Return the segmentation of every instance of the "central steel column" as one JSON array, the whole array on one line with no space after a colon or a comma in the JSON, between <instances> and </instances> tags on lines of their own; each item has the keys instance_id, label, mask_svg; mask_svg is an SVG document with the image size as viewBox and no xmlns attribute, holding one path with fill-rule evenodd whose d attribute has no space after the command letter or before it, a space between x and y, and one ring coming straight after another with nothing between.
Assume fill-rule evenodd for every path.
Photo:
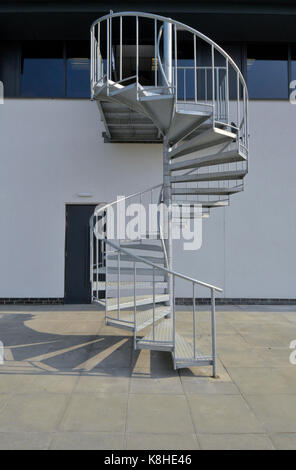
<instances>
[{"instance_id":1,"label":"central steel column","mask_svg":"<svg viewBox=\"0 0 296 470\"><path fill-rule=\"evenodd\" d=\"M169 86L172 86L173 71L172 66L172 52L173 48L172 35L172 24L167 22L165 22L163 28L163 50L164 72Z\"/></svg>"},{"instance_id":2,"label":"central steel column","mask_svg":"<svg viewBox=\"0 0 296 470\"><path fill-rule=\"evenodd\" d=\"M168 151L169 145L166 135L164 136L163 141L163 200L168 209L167 232L166 234L165 245L168 261L168 269L172 270L172 210L171 205L172 201L170 177L170 169L169 164L170 160ZM172 68L172 52L173 48L172 37L172 24L165 21L163 28L163 50L164 70L167 81L164 85L172 86L173 69ZM172 300L173 280L171 275L167 276L168 287L167 291L170 297L169 303L172 307Z\"/></svg>"}]
</instances>

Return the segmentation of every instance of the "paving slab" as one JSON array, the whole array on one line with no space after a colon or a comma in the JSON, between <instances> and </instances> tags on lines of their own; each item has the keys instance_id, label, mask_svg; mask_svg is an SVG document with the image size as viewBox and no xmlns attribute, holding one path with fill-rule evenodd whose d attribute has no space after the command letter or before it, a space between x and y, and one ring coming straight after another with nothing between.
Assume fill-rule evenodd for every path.
<instances>
[{"instance_id":1,"label":"paving slab","mask_svg":"<svg viewBox=\"0 0 296 470\"><path fill-rule=\"evenodd\" d=\"M43 393L39 393L37 394L28 394L10 395L10 396L4 408L0 414L0 431L11 431L16 432L20 431L43 432L47 432L54 431L57 427L65 411L68 400L68 396L65 394Z\"/></svg>"},{"instance_id":2,"label":"paving slab","mask_svg":"<svg viewBox=\"0 0 296 470\"><path fill-rule=\"evenodd\" d=\"M49 448L52 450L121 450L125 448L125 442L123 433L85 432L62 432L53 434L52 441Z\"/></svg>"},{"instance_id":3,"label":"paving slab","mask_svg":"<svg viewBox=\"0 0 296 470\"><path fill-rule=\"evenodd\" d=\"M168 372L159 373L158 376L156 374L144 376L136 373L132 375L131 379L130 392L133 394L175 394L173 395L183 394L183 390L181 382L179 375L177 371L166 371Z\"/></svg>"},{"instance_id":4,"label":"paving slab","mask_svg":"<svg viewBox=\"0 0 296 470\"><path fill-rule=\"evenodd\" d=\"M237 395L217 395L219 394L205 395L202 394L198 395L188 395L189 404L195 427L197 433L204 433L208 434L215 433L261 433L265 431L253 412L242 397Z\"/></svg>"},{"instance_id":5,"label":"paving slab","mask_svg":"<svg viewBox=\"0 0 296 470\"><path fill-rule=\"evenodd\" d=\"M75 393L87 393L91 394L96 393L121 394L127 394L129 390L130 377L126 376L115 376L104 374L100 374L96 375L90 375L80 376L77 381L75 389Z\"/></svg>"},{"instance_id":6,"label":"paving slab","mask_svg":"<svg viewBox=\"0 0 296 470\"><path fill-rule=\"evenodd\" d=\"M253 367L229 367L228 370L233 380L243 394L267 395L274 394L296 394L296 370L292 367L279 368L263 367L251 368Z\"/></svg>"},{"instance_id":7,"label":"paving slab","mask_svg":"<svg viewBox=\"0 0 296 470\"><path fill-rule=\"evenodd\" d=\"M296 433L276 433L278 434L273 434L271 435L271 439L274 445L277 450L296 450Z\"/></svg>"},{"instance_id":8,"label":"paving slab","mask_svg":"<svg viewBox=\"0 0 296 470\"><path fill-rule=\"evenodd\" d=\"M0 432L0 450L46 450L49 448L52 437L52 433L40 432L29 432Z\"/></svg>"},{"instance_id":9,"label":"paving slab","mask_svg":"<svg viewBox=\"0 0 296 470\"><path fill-rule=\"evenodd\" d=\"M128 398L126 394L78 393L74 393L67 408L66 412L60 425L60 431L87 431L124 432Z\"/></svg>"},{"instance_id":10,"label":"paving slab","mask_svg":"<svg viewBox=\"0 0 296 470\"><path fill-rule=\"evenodd\" d=\"M174 450L199 450L199 445L195 434L179 434L135 433L128 433L126 438L127 442L126 449L129 450Z\"/></svg>"},{"instance_id":11,"label":"paving slab","mask_svg":"<svg viewBox=\"0 0 296 470\"><path fill-rule=\"evenodd\" d=\"M223 435L211 434L206 434L204 435L198 435L198 439L200 443L202 450L273 450L274 446L271 440L268 435L264 434L227 434Z\"/></svg>"},{"instance_id":12,"label":"paving slab","mask_svg":"<svg viewBox=\"0 0 296 470\"><path fill-rule=\"evenodd\" d=\"M129 400L127 422L127 432L134 433L140 432L145 433L151 433L156 432L166 434L193 434L194 430L187 402L185 397L181 395L162 395L152 394L148 395L140 394L131 394Z\"/></svg>"},{"instance_id":13,"label":"paving slab","mask_svg":"<svg viewBox=\"0 0 296 470\"><path fill-rule=\"evenodd\" d=\"M277 433L296 433L296 394L272 394L270 395L246 395L245 398L252 408L257 417L268 432Z\"/></svg>"}]
</instances>

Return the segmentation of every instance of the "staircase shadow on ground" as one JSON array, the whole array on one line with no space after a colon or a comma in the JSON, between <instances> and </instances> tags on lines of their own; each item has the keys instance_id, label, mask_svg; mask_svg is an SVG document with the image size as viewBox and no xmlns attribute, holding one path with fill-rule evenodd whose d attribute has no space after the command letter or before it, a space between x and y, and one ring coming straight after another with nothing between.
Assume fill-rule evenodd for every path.
<instances>
[{"instance_id":1,"label":"staircase shadow on ground","mask_svg":"<svg viewBox=\"0 0 296 470\"><path fill-rule=\"evenodd\" d=\"M13 314L3 315L0 319L0 337L5 349L9 351L9 355L5 357L4 366L0 366L0 374L46 374L57 375L61 374L80 375L91 375L128 376L132 374L140 377L148 374L152 377L166 376L168 373L177 372L173 370L170 353L160 353L156 351L150 351L149 371L139 369L137 362L141 351L133 349L133 337L122 335L87 335L79 335L41 332L29 327L25 323L36 318L35 314L19 314Z\"/></svg>"}]
</instances>

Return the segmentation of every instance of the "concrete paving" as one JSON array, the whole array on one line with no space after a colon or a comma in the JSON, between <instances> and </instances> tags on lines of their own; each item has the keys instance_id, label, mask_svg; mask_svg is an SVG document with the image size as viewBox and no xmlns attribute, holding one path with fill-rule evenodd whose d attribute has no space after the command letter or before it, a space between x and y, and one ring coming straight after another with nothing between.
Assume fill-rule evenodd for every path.
<instances>
[{"instance_id":1,"label":"concrete paving","mask_svg":"<svg viewBox=\"0 0 296 470\"><path fill-rule=\"evenodd\" d=\"M218 306L217 312L218 379L211 378L211 368L195 368L173 371L170 353L134 351L131 334L104 325L104 313L91 306L79 306L0 306L0 339L4 345L4 362L0 367L0 449L190 449L296 449L296 366L289 362L291 341L296 339L296 306ZM198 339L200 348L205 352L210 351L209 306L203 306L198 309ZM190 338L190 324L192 317L188 307L178 307L177 311L179 332Z\"/></svg>"}]
</instances>

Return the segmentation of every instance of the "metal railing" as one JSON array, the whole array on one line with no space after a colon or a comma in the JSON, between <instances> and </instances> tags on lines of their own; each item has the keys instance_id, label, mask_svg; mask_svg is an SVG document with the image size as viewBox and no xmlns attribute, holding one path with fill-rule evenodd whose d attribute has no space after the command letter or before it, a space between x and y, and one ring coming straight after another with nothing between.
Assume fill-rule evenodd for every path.
<instances>
[{"instance_id":1,"label":"metal railing","mask_svg":"<svg viewBox=\"0 0 296 470\"><path fill-rule=\"evenodd\" d=\"M138 93L147 85L141 83L143 76L141 63L143 59L143 37L147 38L147 28L150 28L151 46L150 58L153 66L150 75L148 87L165 87L174 94L176 103L182 102L195 103L197 107L206 105L213 110L213 125L219 122L238 135L236 140L238 148L246 157L248 153L248 93L244 78L239 68L228 54L218 45L205 35L186 25L172 19L153 14L138 12L127 12L115 13L111 13L95 21L91 27L91 97L95 97L96 87L106 84L108 95L110 91L110 82L119 83L130 80L137 84ZM172 29L172 39L170 45L170 60L168 65L164 53L164 38L162 32L165 25L170 25ZM186 33L186 49L192 49L192 65L189 69L182 65L182 44L184 39ZM193 97L178 83L182 74L181 82L186 82L187 77L191 74ZM207 50L206 59L199 52L202 48ZM126 52L128 46L133 52L132 56ZM132 69L126 64L133 62Z\"/></svg>"},{"instance_id":2,"label":"metal railing","mask_svg":"<svg viewBox=\"0 0 296 470\"><path fill-rule=\"evenodd\" d=\"M129 323L134 331L134 341L136 346L138 315L140 311L137 306L137 299L139 288L144 275L152 292L152 334L155 341L155 330L158 319L156 315L156 291L166 285L167 285L171 278L173 287L168 308L171 315L171 337L166 342L171 345L175 365L178 360L190 365L190 360L196 363L197 359L197 335L196 326L197 322L196 301L196 286L207 288L211 293L211 324L212 352L208 359L208 365L213 365L213 376L216 376L216 340L215 317L215 292L223 292L219 287L198 280L169 269L142 256L138 256L122 246L119 240L112 240L107 238L108 233L105 225L107 221L106 212L110 208L127 201L137 201L142 203L146 196L146 202L151 203L155 200L160 203L162 195L162 185L158 185L143 191L121 198L110 203L97 206L90 220L90 276L92 295L92 300L101 303L101 297L104 297L105 319L116 320L120 326L120 322L125 324ZM184 358L176 356L176 293L176 279L182 280L192 285L193 292L192 299L193 310L192 315L192 358ZM122 319L121 312L121 299L123 290L128 290L132 292L133 316L130 320ZM100 268L104 268L104 288L99 288L100 281L99 276ZM108 301L112 298L115 303L114 314L110 314ZM125 275L123 264L127 261L131 263L132 269ZM163 237L161 234L160 239L164 251L165 247ZM115 279L113 288L111 278ZM158 220L158 229L161 225ZM164 278L166 282L158 278ZM121 287L125 283L126 287Z\"/></svg>"}]
</instances>

